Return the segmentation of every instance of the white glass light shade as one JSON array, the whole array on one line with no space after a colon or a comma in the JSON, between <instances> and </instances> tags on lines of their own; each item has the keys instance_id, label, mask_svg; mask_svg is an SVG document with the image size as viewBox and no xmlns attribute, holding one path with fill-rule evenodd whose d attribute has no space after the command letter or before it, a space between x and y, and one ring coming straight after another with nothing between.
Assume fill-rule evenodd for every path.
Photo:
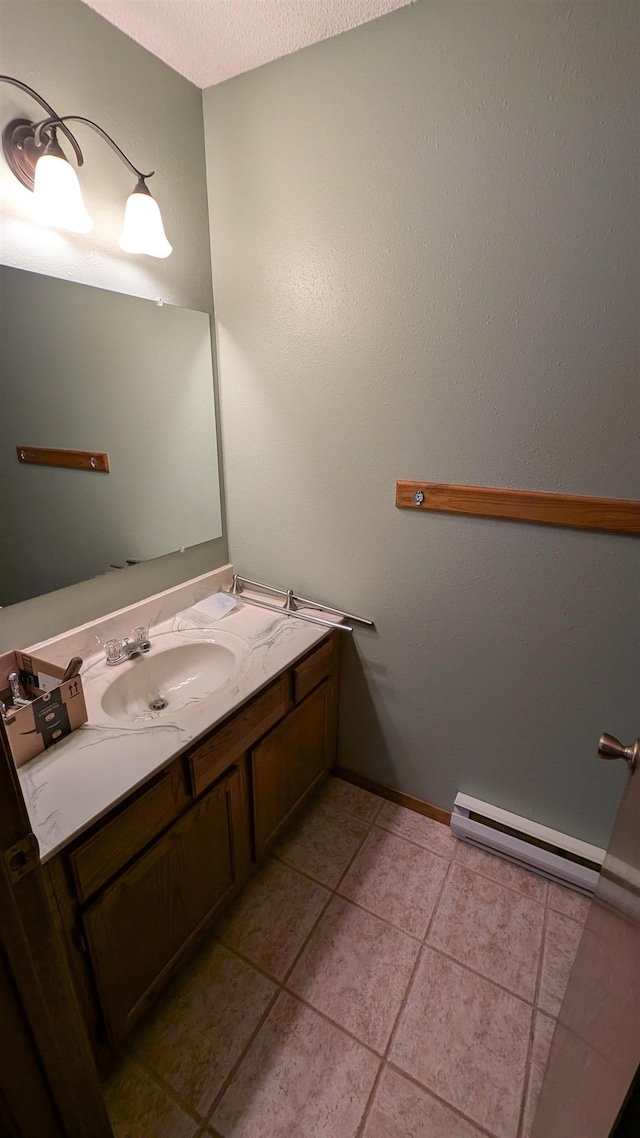
<instances>
[{"instance_id":1,"label":"white glass light shade","mask_svg":"<svg viewBox=\"0 0 640 1138\"><path fill-rule=\"evenodd\" d=\"M93 222L85 208L79 183L74 169L64 157L45 153L37 160L34 179L34 217L42 224L53 227L62 228L78 233L89 233L93 228Z\"/></svg>"},{"instance_id":2,"label":"white glass light shade","mask_svg":"<svg viewBox=\"0 0 640 1138\"><path fill-rule=\"evenodd\" d=\"M123 229L117 241L124 252L135 254L144 254L159 258L167 258L172 252L172 247L166 237L158 204L146 189L142 190L135 189L126 201Z\"/></svg>"}]
</instances>

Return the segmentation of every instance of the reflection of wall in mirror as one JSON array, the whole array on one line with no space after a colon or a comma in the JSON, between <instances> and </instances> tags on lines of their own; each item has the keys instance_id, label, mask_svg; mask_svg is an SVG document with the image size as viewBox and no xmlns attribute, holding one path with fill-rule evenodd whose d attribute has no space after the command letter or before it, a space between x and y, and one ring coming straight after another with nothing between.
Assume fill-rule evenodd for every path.
<instances>
[{"instance_id":1,"label":"reflection of wall in mirror","mask_svg":"<svg viewBox=\"0 0 640 1138\"><path fill-rule=\"evenodd\" d=\"M0 429L0 476L2 488L2 541L0 545L0 605L6 605L104 573L112 563L149 559L221 536L210 322L208 315L12 268L0 267L0 341L3 345L0 379L2 422ZM15 447L19 445L105 451L109 454L110 474L19 464Z\"/></svg>"}]
</instances>

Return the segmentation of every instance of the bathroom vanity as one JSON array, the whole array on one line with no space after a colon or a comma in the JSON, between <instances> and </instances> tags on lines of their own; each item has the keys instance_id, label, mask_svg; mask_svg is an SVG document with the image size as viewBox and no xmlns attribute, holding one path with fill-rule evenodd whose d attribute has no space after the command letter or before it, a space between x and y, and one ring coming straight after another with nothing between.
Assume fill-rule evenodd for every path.
<instances>
[{"instance_id":1,"label":"bathroom vanity","mask_svg":"<svg viewBox=\"0 0 640 1138\"><path fill-rule=\"evenodd\" d=\"M40 848L51 907L65 942L71 971L98 1064L103 1068L198 937L242 887L292 815L335 763L341 633L243 604L212 628L204 627L191 608L167 619L174 636L185 636L188 642L209 641L219 633L245 640L249 650L223 689L180 712L132 724L107 719L94 697L104 679L102 665L88 663L86 685L89 722L41 759L20 770L20 780ZM114 620L90 627L48 644L62 658L73 648L113 632ZM160 598L164 607L184 604L185 597L173 597L184 585ZM119 616L121 628L140 618L141 605ZM208 575L197 583L203 597L216 588ZM102 680L92 686L91 671L99 665Z\"/></svg>"}]
</instances>

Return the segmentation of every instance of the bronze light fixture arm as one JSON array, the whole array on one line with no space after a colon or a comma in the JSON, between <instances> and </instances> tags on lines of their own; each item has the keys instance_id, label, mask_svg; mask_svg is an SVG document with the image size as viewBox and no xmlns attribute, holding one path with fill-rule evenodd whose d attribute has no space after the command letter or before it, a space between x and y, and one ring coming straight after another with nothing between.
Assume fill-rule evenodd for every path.
<instances>
[{"instance_id":1,"label":"bronze light fixture arm","mask_svg":"<svg viewBox=\"0 0 640 1138\"><path fill-rule=\"evenodd\" d=\"M16 87L29 95L46 111L48 115L57 119L56 113L52 107L33 89L23 82L13 77L5 75L0 75L0 81ZM61 129L72 146L75 153L78 165L82 165L84 160L81 149L74 135L64 124L61 120L57 120L61 123ZM26 124L26 120L21 120Z\"/></svg>"},{"instance_id":2,"label":"bronze light fixture arm","mask_svg":"<svg viewBox=\"0 0 640 1138\"><path fill-rule=\"evenodd\" d=\"M46 226L65 229L78 234L87 234L93 227L93 222L84 205L81 188L74 170L58 141L58 130L63 133L72 146L78 166L84 165L84 154L67 123L78 123L90 128L102 138L136 179L136 183L126 202L122 229L117 243L125 253L146 255L163 259L171 255L172 247L166 237L159 206L151 194L146 183L155 171L144 172L137 168L121 148L101 125L86 117L72 114L60 116L40 95L24 82L11 76L0 75L0 82L6 82L31 96L44 111L47 117L35 122L27 118L14 118L2 129L2 149L9 168L21 184L34 193L34 218Z\"/></svg>"},{"instance_id":3,"label":"bronze light fixture arm","mask_svg":"<svg viewBox=\"0 0 640 1138\"><path fill-rule=\"evenodd\" d=\"M81 123L90 127L97 132L138 179L143 181L153 176L154 172L144 173L138 170L106 131L93 121L81 116L71 115L59 117L53 116L33 125L35 146L39 149L43 146L43 134L51 129L55 131L58 127L65 130L65 124L70 121ZM83 156L78 147L80 153L79 166L83 161Z\"/></svg>"}]
</instances>

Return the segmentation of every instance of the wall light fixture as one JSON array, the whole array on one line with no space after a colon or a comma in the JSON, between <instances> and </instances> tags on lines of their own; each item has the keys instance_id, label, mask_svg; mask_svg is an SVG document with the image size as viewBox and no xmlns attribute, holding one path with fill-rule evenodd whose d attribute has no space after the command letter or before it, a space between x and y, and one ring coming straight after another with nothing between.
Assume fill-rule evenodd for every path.
<instances>
[{"instance_id":1,"label":"wall light fixture","mask_svg":"<svg viewBox=\"0 0 640 1138\"><path fill-rule=\"evenodd\" d=\"M80 233L91 232L93 223L85 207L78 178L58 141L58 131L62 132L73 149L78 166L84 165L84 158L78 142L66 124L74 121L90 127L100 135L136 177L136 184L126 203L123 228L117 242L125 252L167 258L173 250L166 237L160 211L145 182L155 173L141 173L103 128L88 118L75 115L58 116L51 106L33 89L21 81L10 76L0 75L0 81L17 87L31 96L47 113L47 117L38 122L16 117L7 124L2 131L2 147L8 165L20 182L34 193L34 215L43 224Z\"/></svg>"}]
</instances>

